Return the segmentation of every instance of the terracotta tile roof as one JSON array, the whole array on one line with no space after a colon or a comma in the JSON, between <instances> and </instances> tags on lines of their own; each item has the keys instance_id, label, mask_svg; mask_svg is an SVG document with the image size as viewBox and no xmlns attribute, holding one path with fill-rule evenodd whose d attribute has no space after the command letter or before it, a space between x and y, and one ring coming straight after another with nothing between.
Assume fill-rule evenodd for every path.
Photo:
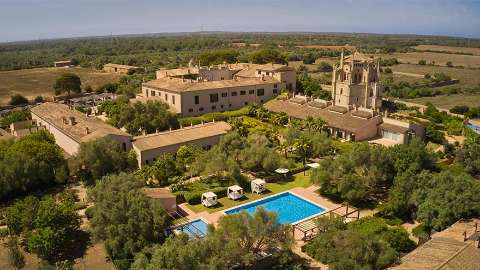
<instances>
[{"instance_id":1,"label":"terracotta tile roof","mask_svg":"<svg viewBox=\"0 0 480 270\"><path fill-rule=\"evenodd\" d=\"M226 122L221 121L219 122L213 122L180 129L142 136L134 137L133 146L141 151L145 151L183 143L187 143L206 138L226 134L232 127Z\"/></svg>"},{"instance_id":2,"label":"terracotta tile roof","mask_svg":"<svg viewBox=\"0 0 480 270\"><path fill-rule=\"evenodd\" d=\"M351 112L347 112L343 114L330 111L328 107L323 109L310 106L307 104L302 105L280 100L273 100L265 104L266 108L274 112L284 112L293 117L301 119L305 119L309 116L314 117L318 117L326 121L329 126L352 132L354 133L372 123L381 123L381 116L376 116L369 119L365 119L357 117L351 115Z\"/></svg>"},{"instance_id":3,"label":"terracotta tile roof","mask_svg":"<svg viewBox=\"0 0 480 270\"><path fill-rule=\"evenodd\" d=\"M166 74L168 76L183 76L193 74L199 74L199 69L196 67L183 67L185 68L170 69L166 69L158 70L158 72Z\"/></svg>"},{"instance_id":4,"label":"terracotta tile roof","mask_svg":"<svg viewBox=\"0 0 480 270\"><path fill-rule=\"evenodd\" d=\"M274 83L279 83L279 81L270 77L266 77L263 79L259 78L245 79L231 80L209 81L199 81L183 80L185 79L166 77L168 78L162 78L143 83L143 86L155 89L162 90L168 90L176 92L197 91L213 89L219 89L226 88L243 86L247 86L266 85Z\"/></svg>"},{"instance_id":5,"label":"terracotta tile roof","mask_svg":"<svg viewBox=\"0 0 480 270\"><path fill-rule=\"evenodd\" d=\"M397 133L405 134L409 129L409 128L396 125L386 123L382 123L380 126L381 129L384 130Z\"/></svg>"},{"instance_id":6,"label":"terracotta tile roof","mask_svg":"<svg viewBox=\"0 0 480 270\"><path fill-rule=\"evenodd\" d=\"M80 143L104 137L110 135L130 136L130 135L95 118L88 117L84 114L76 110L70 109L67 105L56 103L48 102L31 108L31 112L43 120L49 123L71 138ZM69 121L70 117L74 117L74 124L65 123L64 118ZM88 135L87 132L87 127L88 129Z\"/></svg>"},{"instance_id":7,"label":"terracotta tile roof","mask_svg":"<svg viewBox=\"0 0 480 270\"><path fill-rule=\"evenodd\" d=\"M474 219L470 221L459 221L443 231L433 235L431 240L418 247L413 251L403 257L400 264L389 268L391 270L409 270L413 269L418 270L473 270L480 269L480 250L474 246L476 242L471 240L463 241L463 232L472 233L474 229L474 223L480 221L479 219Z\"/></svg>"}]
</instances>

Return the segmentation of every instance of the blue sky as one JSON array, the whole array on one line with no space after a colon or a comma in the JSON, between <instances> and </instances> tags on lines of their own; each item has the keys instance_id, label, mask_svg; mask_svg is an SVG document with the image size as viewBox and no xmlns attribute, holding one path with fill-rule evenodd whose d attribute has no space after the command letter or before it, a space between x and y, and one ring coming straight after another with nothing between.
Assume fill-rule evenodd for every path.
<instances>
[{"instance_id":1,"label":"blue sky","mask_svg":"<svg viewBox=\"0 0 480 270\"><path fill-rule=\"evenodd\" d=\"M223 1L207 0L23 0L0 0L0 41L28 40L42 38L76 37L80 36L171 32L208 31L276 31L353 32L422 34L474 37L480 38L480 1L446 0L338 0L323 1L305 0L227 0Z\"/></svg>"}]
</instances>

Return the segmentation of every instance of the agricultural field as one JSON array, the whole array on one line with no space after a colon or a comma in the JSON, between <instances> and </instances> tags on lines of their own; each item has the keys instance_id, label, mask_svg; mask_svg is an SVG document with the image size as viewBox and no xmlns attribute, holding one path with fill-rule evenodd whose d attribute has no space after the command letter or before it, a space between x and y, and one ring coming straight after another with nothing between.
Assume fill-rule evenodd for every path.
<instances>
[{"instance_id":1,"label":"agricultural field","mask_svg":"<svg viewBox=\"0 0 480 270\"><path fill-rule=\"evenodd\" d=\"M321 49L336 50L338 51L342 49L349 51L351 51L355 50L355 48L354 46L346 45L343 46L339 45L303 45L299 46L295 46L298 48L317 49Z\"/></svg>"},{"instance_id":2,"label":"agricultural field","mask_svg":"<svg viewBox=\"0 0 480 270\"><path fill-rule=\"evenodd\" d=\"M442 52L447 52L452 53L465 54L480 55L480 48L459 47L448 46L434 45L419 45L414 47L417 51L421 51Z\"/></svg>"},{"instance_id":3,"label":"agricultural field","mask_svg":"<svg viewBox=\"0 0 480 270\"><path fill-rule=\"evenodd\" d=\"M389 58L396 58L402 63L409 64L417 64L421 60L426 60L427 63L431 63L434 61L436 65L442 66L446 66L446 63L450 61L455 66L461 66L469 68L480 68L480 55L464 55L444 53L428 52L410 52L408 53L379 54L375 55L386 59Z\"/></svg>"},{"instance_id":4,"label":"agricultural field","mask_svg":"<svg viewBox=\"0 0 480 270\"><path fill-rule=\"evenodd\" d=\"M93 89L107 83L116 81L123 75L107 73L101 71L84 68L72 68L68 69L62 68L37 68L33 69L28 69L9 71L4 71L0 72L0 104L6 104L12 95L17 94L21 94L30 99L32 99L40 95L44 97L53 97L53 91L52 87L56 79L63 73L70 72L77 74L82 79L82 87L90 85Z\"/></svg>"},{"instance_id":5,"label":"agricultural field","mask_svg":"<svg viewBox=\"0 0 480 270\"><path fill-rule=\"evenodd\" d=\"M447 67L435 66L424 65L406 64L400 64L389 67L395 72L399 72L419 74L423 75L427 73L432 75L435 73L443 73L453 78L460 80L460 83L455 85L462 87L472 87L480 84L480 70L474 69L451 68ZM411 81L420 78L414 78L410 76L396 75L394 76L400 76L404 78L409 77Z\"/></svg>"},{"instance_id":6,"label":"agricultural field","mask_svg":"<svg viewBox=\"0 0 480 270\"><path fill-rule=\"evenodd\" d=\"M454 94L450 95L440 95L432 97L424 97L412 99L405 100L405 101L414 103L423 104L423 105L429 102L438 107L444 109L449 109L455 106L460 105L465 105L471 107L480 107L480 94Z\"/></svg>"}]
</instances>

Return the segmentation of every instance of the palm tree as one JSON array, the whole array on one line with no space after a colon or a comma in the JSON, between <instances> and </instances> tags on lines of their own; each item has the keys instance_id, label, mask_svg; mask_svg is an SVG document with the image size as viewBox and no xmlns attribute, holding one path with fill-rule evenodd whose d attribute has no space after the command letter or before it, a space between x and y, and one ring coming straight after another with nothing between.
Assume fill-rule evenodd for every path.
<instances>
[{"instance_id":1,"label":"palm tree","mask_svg":"<svg viewBox=\"0 0 480 270\"><path fill-rule=\"evenodd\" d=\"M305 136L301 136L295 140L294 145L295 148L297 152L302 159L303 163L303 166L305 166L307 158L309 158L312 154L313 146L311 140L305 137ZM305 170L304 173L305 175Z\"/></svg>"},{"instance_id":2,"label":"palm tree","mask_svg":"<svg viewBox=\"0 0 480 270\"><path fill-rule=\"evenodd\" d=\"M290 149L290 146L287 141L283 141L283 142L279 144L277 148L278 148L278 150L284 153L285 157L286 160L288 157L288 153Z\"/></svg>"}]
</instances>

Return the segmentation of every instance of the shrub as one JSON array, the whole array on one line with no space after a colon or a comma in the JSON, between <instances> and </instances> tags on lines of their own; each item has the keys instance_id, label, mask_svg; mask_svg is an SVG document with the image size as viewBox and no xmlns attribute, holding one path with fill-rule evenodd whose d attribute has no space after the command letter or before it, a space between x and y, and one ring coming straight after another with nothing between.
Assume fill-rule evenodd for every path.
<instances>
[{"instance_id":1,"label":"shrub","mask_svg":"<svg viewBox=\"0 0 480 270\"><path fill-rule=\"evenodd\" d=\"M419 224L419 225L414 228L413 227L412 234L415 236L419 238L427 239L430 237L429 230L424 224Z\"/></svg>"},{"instance_id":2,"label":"shrub","mask_svg":"<svg viewBox=\"0 0 480 270\"><path fill-rule=\"evenodd\" d=\"M95 207L93 206L89 207L85 210L85 216L89 219L93 218L95 209Z\"/></svg>"},{"instance_id":3,"label":"shrub","mask_svg":"<svg viewBox=\"0 0 480 270\"><path fill-rule=\"evenodd\" d=\"M392 74L393 72L391 68L385 68L384 71L386 74Z\"/></svg>"},{"instance_id":4,"label":"shrub","mask_svg":"<svg viewBox=\"0 0 480 270\"><path fill-rule=\"evenodd\" d=\"M426 65L426 60L423 60L423 59L419 61L418 64L421 65Z\"/></svg>"},{"instance_id":5,"label":"shrub","mask_svg":"<svg viewBox=\"0 0 480 270\"><path fill-rule=\"evenodd\" d=\"M28 99L22 95L18 94L14 94L16 95L11 96L11 98L9 102L9 105L19 105L28 104Z\"/></svg>"}]
</instances>

